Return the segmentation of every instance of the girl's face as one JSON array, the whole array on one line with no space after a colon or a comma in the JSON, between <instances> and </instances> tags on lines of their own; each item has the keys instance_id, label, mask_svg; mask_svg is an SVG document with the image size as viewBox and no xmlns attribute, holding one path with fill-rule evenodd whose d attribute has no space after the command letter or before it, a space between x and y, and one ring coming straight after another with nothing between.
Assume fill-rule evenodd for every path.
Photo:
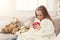
<instances>
[{"instance_id":1,"label":"girl's face","mask_svg":"<svg viewBox=\"0 0 60 40\"><path fill-rule=\"evenodd\" d=\"M40 11L36 11L36 15L38 15L36 17L40 20L44 19L43 18L43 13Z\"/></svg>"}]
</instances>

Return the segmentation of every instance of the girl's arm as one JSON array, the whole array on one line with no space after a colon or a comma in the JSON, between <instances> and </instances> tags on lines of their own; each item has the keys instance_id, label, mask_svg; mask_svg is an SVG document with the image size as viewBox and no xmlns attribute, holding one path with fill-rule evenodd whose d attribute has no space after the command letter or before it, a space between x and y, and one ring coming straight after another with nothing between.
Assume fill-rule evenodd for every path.
<instances>
[{"instance_id":1,"label":"girl's arm","mask_svg":"<svg viewBox=\"0 0 60 40\"><path fill-rule=\"evenodd\" d=\"M42 20L41 24L42 30L40 30L41 32L40 31L41 36L50 36L54 35L55 31L54 33L55 29L53 24L49 19L45 19L43 20Z\"/></svg>"}]
</instances>

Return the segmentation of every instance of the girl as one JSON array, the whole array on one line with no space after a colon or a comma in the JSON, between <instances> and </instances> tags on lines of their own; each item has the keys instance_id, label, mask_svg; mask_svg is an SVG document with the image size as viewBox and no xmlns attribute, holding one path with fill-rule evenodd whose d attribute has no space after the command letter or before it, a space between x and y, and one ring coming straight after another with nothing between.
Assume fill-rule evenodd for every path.
<instances>
[{"instance_id":1,"label":"girl","mask_svg":"<svg viewBox=\"0 0 60 40\"><path fill-rule=\"evenodd\" d=\"M35 11L35 19L36 17L39 21L40 19L40 26L38 25L36 26L40 29L38 30L33 28L33 27L31 24L29 31L24 33L19 36L17 40L53 40L54 36L55 38L55 34L54 30L55 32L54 24L49 14L44 6L39 6ZM34 22L30 23L32 24Z\"/></svg>"}]
</instances>

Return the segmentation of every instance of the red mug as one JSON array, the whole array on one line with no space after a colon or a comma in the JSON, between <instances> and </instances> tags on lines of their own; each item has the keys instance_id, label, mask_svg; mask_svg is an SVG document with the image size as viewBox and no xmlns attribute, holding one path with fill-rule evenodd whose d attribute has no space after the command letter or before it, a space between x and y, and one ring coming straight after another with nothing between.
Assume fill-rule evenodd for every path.
<instances>
[{"instance_id":1,"label":"red mug","mask_svg":"<svg viewBox=\"0 0 60 40\"><path fill-rule=\"evenodd\" d=\"M40 27L40 22L33 22L33 27L35 30L38 24Z\"/></svg>"}]
</instances>

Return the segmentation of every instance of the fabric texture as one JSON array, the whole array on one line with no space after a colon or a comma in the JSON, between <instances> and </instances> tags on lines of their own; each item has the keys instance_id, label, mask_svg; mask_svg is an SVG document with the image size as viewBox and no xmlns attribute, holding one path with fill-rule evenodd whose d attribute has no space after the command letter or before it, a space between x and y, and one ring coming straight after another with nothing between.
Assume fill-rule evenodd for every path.
<instances>
[{"instance_id":1,"label":"fabric texture","mask_svg":"<svg viewBox=\"0 0 60 40\"><path fill-rule=\"evenodd\" d=\"M29 31L22 34L18 36L17 40L52 40L55 36L55 34L54 29L55 31L53 23L48 19L43 19L41 22L41 29L39 30L36 29L36 30L32 28L31 27Z\"/></svg>"}]
</instances>

